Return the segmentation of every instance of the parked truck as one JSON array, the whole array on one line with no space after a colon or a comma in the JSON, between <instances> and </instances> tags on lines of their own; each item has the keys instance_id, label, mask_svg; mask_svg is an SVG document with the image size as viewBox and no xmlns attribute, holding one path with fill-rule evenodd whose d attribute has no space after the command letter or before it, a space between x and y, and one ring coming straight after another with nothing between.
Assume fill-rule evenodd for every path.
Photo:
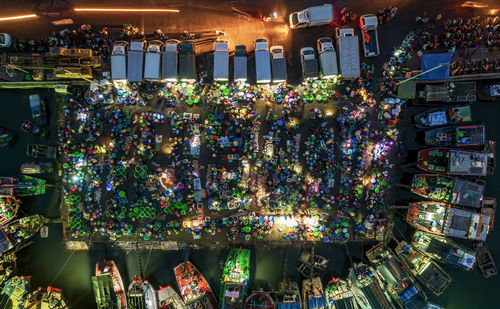
<instances>
[{"instance_id":1,"label":"parked truck","mask_svg":"<svg viewBox=\"0 0 500 309\"><path fill-rule=\"evenodd\" d=\"M323 4L325 5L311 7L301 11L290 14L289 17L290 28L293 29L324 25L330 24L334 19L334 15L333 8L332 4Z\"/></svg>"},{"instance_id":2,"label":"parked truck","mask_svg":"<svg viewBox=\"0 0 500 309\"><path fill-rule=\"evenodd\" d=\"M302 68L303 78L307 80L312 79L317 79L319 75L318 68L318 61L316 57L314 49L311 47L305 47L300 50L300 55Z\"/></svg>"},{"instance_id":3,"label":"parked truck","mask_svg":"<svg viewBox=\"0 0 500 309\"><path fill-rule=\"evenodd\" d=\"M360 16L360 27L362 35L363 43L364 57L371 57L378 56L380 52L379 49L378 35L377 30L378 24L378 20L376 16L372 14L368 14Z\"/></svg>"},{"instance_id":4,"label":"parked truck","mask_svg":"<svg viewBox=\"0 0 500 309\"><path fill-rule=\"evenodd\" d=\"M154 40L149 42L146 52L145 57L144 79L148 81L160 81L161 61L161 54L163 43L157 40Z\"/></svg>"},{"instance_id":5,"label":"parked truck","mask_svg":"<svg viewBox=\"0 0 500 309\"><path fill-rule=\"evenodd\" d=\"M170 39L166 41L164 50L162 53L162 81L169 82L177 82L177 78L178 54L178 50L180 41L174 39Z\"/></svg>"},{"instance_id":6,"label":"parked truck","mask_svg":"<svg viewBox=\"0 0 500 309\"><path fill-rule=\"evenodd\" d=\"M235 81L246 82L247 78L247 59L246 46L244 45L238 45L235 47L234 66L234 79Z\"/></svg>"},{"instance_id":7,"label":"parked truck","mask_svg":"<svg viewBox=\"0 0 500 309\"><path fill-rule=\"evenodd\" d=\"M219 40L215 42L214 61L214 65L213 76L215 81L229 81L229 40Z\"/></svg>"},{"instance_id":8,"label":"parked truck","mask_svg":"<svg viewBox=\"0 0 500 309\"><path fill-rule=\"evenodd\" d=\"M332 39L327 37L323 37L317 40L317 48L319 57L320 77L322 78L329 79L336 78L339 73L338 71L337 58Z\"/></svg>"},{"instance_id":9,"label":"parked truck","mask_svg":"<svg viewBox=\"0 0 500 309\"><path fill-rule=\"evenodd\" d=\"M144 54L144 49L145 43L144 41L132 41L130 44L130 48L128 52L127 67L127 77L130 82L141 82L143 79Z\"/></svg>"},{"instance_id":10,"label":"parked truck","mask_svg":"<svg viewBox=\"0 0 500 309\"><path fill-rule=\"evenodd\" d=\"M358 37L354 33L354 29L349 27L342 28L336 28L337 44L337 51L339 54L339 61L340 71L341 77L346 79L357 78L360 76L359 44Z\"/></svg>"},{"instance_id":11,"label":"parked truck","mask_svg":"<svg viewBox=\"0 0 500 309\"><path fill-rule=\"evenodd\" d=\"M128 42L122 41L118 41L114 43L111 58L111 74L112 80L127 80L127 66L126 57Z\"/></svg>"},{"instance_id":12,"label":"parked truck","mask_svg":"<svg viewBox=\"0 0 500 309\"><path fill-rule=\"evenodd\" d=\"M255 40L255 52L256 74L256 83L271 83L271 74L270 55L267 38L259 38Z\"/></svg>"},{"instance_id":13,"label":"parked truck","mask_svg":"<svg viewBox=\"0 0 500 309\"><path fill-rule=\"evenodd\" d=\"M272 46L270 49L271 58L272 74L272 79L273 83L284 83L287 79L287 68L286 59L284 56L283 46Z\"/></svg>"},{"instance_id":14,"label":"parked truck","mask_svg":"<svg viewBox=\"0 0 500 309\"><path fill-rule=\"evenodd\" d=\"M193 41L188 41L181 43L180 49L179 62L180 80L186 82L192 82L196 81L196 68L195 49L194 51L195 45Z\"/></svg>"}]
</instances>

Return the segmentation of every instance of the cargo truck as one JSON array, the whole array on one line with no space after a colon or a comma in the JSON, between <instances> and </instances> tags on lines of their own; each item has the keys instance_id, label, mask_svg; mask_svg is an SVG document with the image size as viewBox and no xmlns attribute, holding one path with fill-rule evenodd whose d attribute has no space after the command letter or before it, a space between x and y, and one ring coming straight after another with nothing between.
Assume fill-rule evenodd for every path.
<instances>
[{"instance_id":1,"label":"cargo truck","mask_svg":"<svg viewBox=\"0 0 500 309\"><path fill-rule=\"evenodd\" d=\"M180 80L186 82L192 82L196 81L196 68L195 49L194 51L195 45L193 41L188 41L181 43L179 58L179 62Z\"/></svg>"},{"instance_id":2,"label":"cargo truck","mask_svg":"<svg viewBox=\"0 0 500 309\"><path fill-rule=\"evenodd\" d=\"M317 48L319 57L320 77L327 79L335 78L339 75L338 71L337 58L332 39L327 37L324 37L317 40Z\"/></svg>"},{"instance_id":3,"label":"cargo truck","mask_svg":"<svg viewBox=\"0 0 500 309\"><path fill-rule=\"evenodd\" d=\"M177 82L177 77L178 55L178 49L180 41L174 39L170 39L166 41L164 50L162 53L162 81L171 82Z\"/></svg>"},{"instance_id":4,"label":"cargo truck","mask_svg":"<svg viewBox=\"0 0 500 309\"><path fill-rule=\"evenodd\" d=\"M360 16L360 27L362 35L363 43L364 57L373 57L379 55L379 46L377 29L378 25L378 20L376 16L372 14L368 14Z\"/></svg>"},{"instance_id":5,"label":"cargo truck","mask_svg":"<svg viewBox=\"0 0 500 309\"><path fill-rule=\"evenodd\" d=\"M215 42L214 61L214 66L213 75L215 81L228 81L229 77L229 40L219 40Z\"/></svg>"},{"instance_id":6,"label":"cargo truck","mask_svg":"<svg viewBox=\"0 0 500 309\"><path fill-rule=\"evenodd\" d=\"M246 82L247 78L247 61L246 46L244 45L238 45L235 47L234 66L234 79L235 81Z\"/></svg>"},{"instance_id":7,"label":"cargo truck","mask_svg":"<svg viewBox=\"0 0 500 309\"><path fill-rule=\"evenodd\" d=\"M127 80L127 68L126 57L128 42L122 41L118 41L114 43L111 58L111 74L112 80Z\"/></svg>"},{"instance_id":8,"label":"cargo truck","mask_svg":"<svg viewBox=\"0 0 500 309\"><path fill-rule=\"evenodd\" d=\"M336 28L337 44L337 51L339 55L339 61L341 79L342 78L348 79L357 78L360 76L359 44L358 36L354 35L354 29L349 27L342 28Z\"/></svg>"},{"instance_id":9,"label":"cargo truck","mask_svg":"<svg viewBox=\"0 0 500 309\"><path fill-rule=\"evenodd\" d=\"M146 52L145 58L144 79L148 81L160 81L161 61L161 53L163 45L162 41L155 40L149 42Z\"/></svg>"},{"instance_id":10,"label":"cargo truck","mask_svg":"<svg viewBox=\"0 0 500 309\"><path fill-rule=\"evenodd\" d=\"M255 40L255 52L256 74L256 83L271 83L271 72L270 57L270 53L268 47L268 42L267 38L259 38Z\"/></svg>"},{"instance_id":11,"label":"cargo truck","mask_svg":"<svg viewBox=\"0 0 500 309\"><path fill-rule=\"evenodd\" d=\"M271 58L272 72L272 79L273 83L284 83L287 79L287 70L286 59L284 56L283 46L272 46L270 49Z\"/></svg>"},{"instance_id":12,"label":"cargo truck","mask_svg":"<svg viewBox=\"0 0 500 309\"><path fill-rule=\"evenodd\" d=\"M324 25L330 24L334 20L334 16L333 7L331 4L323 4L325 5L311 7L301 11L290 14L289 17L290 28L293 29Z\"/></svg>"},{"instance_id":13,"label":"cargo truck","mask_svg":"<svg viewBox=\"0 0 500 309\"><path fill-rule=\"evenodd\" d=\"M319 75L318 68L318 61L316 57L314 49L311 47L305 47L300 50L300 55L302 68L303 78L307 80L313 79L317 79Z\"/></svg>"},{"instance_id":14,"label":"cargo truck","mask_svg":"<svg viewBox=\"0 0 500 309\"><path fill-rule=\"evenodd\" d=\"M128 52L127 67L127 77L130 82L141 82L143 79L144 52L145 41L132 41Z\"/></svg>"}]
</instances>

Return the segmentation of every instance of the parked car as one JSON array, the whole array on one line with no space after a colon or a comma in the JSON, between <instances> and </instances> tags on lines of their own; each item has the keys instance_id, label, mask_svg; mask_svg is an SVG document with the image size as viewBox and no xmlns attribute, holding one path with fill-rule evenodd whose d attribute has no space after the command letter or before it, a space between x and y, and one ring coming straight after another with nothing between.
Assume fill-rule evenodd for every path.
<instances>
[{"instance_id":1,"label":"parked car","mask_svg":"<svg viewBox=\"0 0 500 309\"><path fill-rule=\"evenodd\" d=\"M37 136L44 138L47 137L48 133L45 129L39 126L28 120L25 120L22 124L21 129L26 132L31 134Z\"/></svg>"}]
</instances>

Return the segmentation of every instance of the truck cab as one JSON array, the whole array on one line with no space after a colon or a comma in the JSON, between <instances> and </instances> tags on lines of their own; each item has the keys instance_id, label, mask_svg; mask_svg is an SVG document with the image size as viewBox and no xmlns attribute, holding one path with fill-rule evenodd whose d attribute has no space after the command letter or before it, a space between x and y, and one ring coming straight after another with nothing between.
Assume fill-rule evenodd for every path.
<instances>
[{"instance_id":1,"label":"truck cab","mask_svg":"<svg viewBox=\"0 0 500 309\"><path fill-rule=\"evenodd\" d=\"M303 76L306 79L317 79L319 75L318 68L318 61L317 61L315 53L314 48L310 47L305 47L300 50L300 56L302 68Z\"/></svg>"},{"instance_id":2,"label":"truck cab","mask_svg":"<svg viewBox=\"0 0 500 309\"><path fill-rule=\"evenodd\" d=\"M325 5L311 7L298 12L295 12L289 15L289 23L291 29L302 28L316 26L329 24L334 20L333 6L330 4L323 4Z\"/></svg>"},{"instance_id":3,"label":"truck cab","mask_svg":"<svg viewBox=\"0 0 500 309\"><path fill-rule=\"evenodd\" d=\"M286 81L287 77L286 59L284 56L284 50L282 46L272 46L270 49L271 58L272 74L272 78L274 83L281 83Z\"/></svg>"},{"instance_id":4,"label":"truck cab","mask_svg":"<svg viewBox=\"0 0 500 309\"><path fill-rule=\"evenodd\" d=\"M332 39L328 37L323 37L317 40L317 48L319 57L320 75L323 78L334 78L338 76L338 71L337 58L335 50Z\"/></svg>"},{"instance_id":5,"label":"truck cab","mask_svg":"<svg viewBox=\"0 0 500 309\"><path fill-rule=\"evenodd\" d=\"M378 20L376 16L372 14L361 15L360 20L360 27L362 35L363 43L364 57L373 57L379 55L379 46L377 29L378 25Z\"/></svg>"}]
</instances>

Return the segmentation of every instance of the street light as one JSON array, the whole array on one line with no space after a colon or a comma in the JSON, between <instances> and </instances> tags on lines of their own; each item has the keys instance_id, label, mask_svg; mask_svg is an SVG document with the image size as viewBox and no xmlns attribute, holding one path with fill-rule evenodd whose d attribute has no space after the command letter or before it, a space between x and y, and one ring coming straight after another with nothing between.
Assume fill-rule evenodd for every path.
<instances>
[{"instance_id":1,"label":"street light","mask_svg":"<svg viewBox=\"0 0 500 309\"><path fill-rule=\"evenodd\" d=\"M151 8L151 9L129 8L74 8L75 13L76 12L105 12L109 13L116 12L122 12L143 13L178 13L181 11L177 9L155 9Z\"/></svg>"},{"instance_id":2,"label":"street light","mask_svg":"<svg viewBox=\"0 0 500 309\"><path fill-rule=\"evenodd\" d=\"M0 21L6 21L15 20L31 18L37 17L37 15L35 14L30 14L28 15L23 15L7 17L0 17Z\"/></svg>"}]
</instances>

